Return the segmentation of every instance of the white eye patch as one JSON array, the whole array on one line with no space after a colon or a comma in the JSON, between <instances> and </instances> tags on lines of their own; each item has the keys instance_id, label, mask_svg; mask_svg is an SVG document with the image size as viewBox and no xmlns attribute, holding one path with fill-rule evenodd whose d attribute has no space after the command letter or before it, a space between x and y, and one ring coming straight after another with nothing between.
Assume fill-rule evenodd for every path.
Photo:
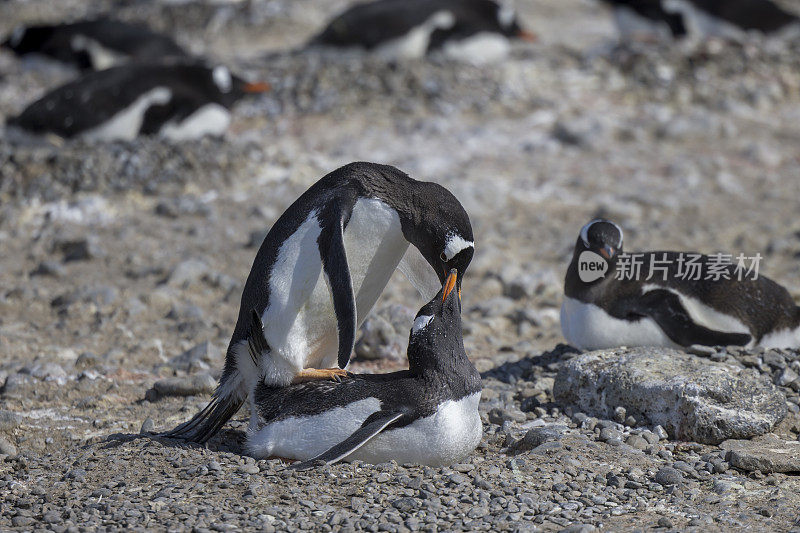
<instances>
[{"instance_id":1,"label":"white eye patch","mask_svg":"<svg viewBox=\"0 0 800 533\"><path fill-rule=\"evenodd\" d=\"M412 335L416 334L423 329L430 323L433 318L433 315L421 315L415 318L411 331Z\"/></svg>"},{"instance_id":2,"label":"white eye patch","mask_svg":"<svg viewBox=\"0 0 800 533\"><path fill-rule=\"evenodd\" d=\"M229 70L223 66L218 66L213 69L212 73L213 81L217 85L221 92L226 93L230 91L232 87L232 77Z\"/></svg>"},{"instance_id":3,"label":"white eye patch","mask_svg":"<svg viewBox=\"0 0 800 533\"><path fill-rule=\"evenodd\" d=\"M456 255L463 250L467 248L474 248L474 242L465 240L460 235L454 234L450 234L446 243L444 251L445 256L448 261L452 259Z\"/></svg>"}]
</instances>

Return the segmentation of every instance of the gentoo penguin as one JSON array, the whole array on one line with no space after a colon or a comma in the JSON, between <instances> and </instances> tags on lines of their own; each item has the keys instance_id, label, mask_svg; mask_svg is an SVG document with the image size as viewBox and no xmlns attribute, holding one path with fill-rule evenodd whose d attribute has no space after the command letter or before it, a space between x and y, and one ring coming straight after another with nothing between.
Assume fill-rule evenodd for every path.
<instances>
[{"instance_id":1,"label":"gentoo penguin","mask_svg":"<svg viewBox=\"0 0 800 533\"><path fill-rule=\"evenodd\" d=\"M239 408L260 382L276 387L313 379L329 379L344 376L357 331L406 253L422 257L412 264L409 279L433 279L438 288L453 267L458 272L457 289L474 253L473 233L468 214L450 191L435 183L416 181L394 167L357 161L335 170L310 187L279 218L263 241L244 287L238 319L227 352L223 374L210 404L193 418L165 435L205 443ZM252 358L248 350L254 311L261 320L266 344Z\"/></svg>"},{"instance_id":2,"label":"gentoo penguin","mask_svg":"<svg viewBox=\"0 0 800 533\"><path fill-rule=\"evenodd\" d=\"M611 6L613 10L615 25L622 41L659 41L686 36L686 30L682 14L667 12L662 5L662 0L602 0Z\"/></svg>"},{"instance_id":3,"label":"gentoo penguin","mask_svg":"<svg viewBox=\"0 0 800 533\"><path fill-rule=\"evenodd\" d=\"M306 468L321 460L329 464L345 459L377 463L395 460L399 463L419 463L429 465L447 465L458 461L470 453L481 441L482 427L478 409L481 392L481 377L466 355L462 339L459 298L456 286L457 271L452 269L439 293L417 313L410 335L408 352L409 370L385 374L349 374L339 382L318 381L278 388L259 381L251 400L251 418L247 439L247 448L250 454L258 458L276 457L306 460L293 468ZM257 324L253 337L262 337Z\"/></svg>"},{"instance_id":4,"label":"gentoo penguin","mask_svg":"<svg viewBox=\"0 0 800 533\"><path fill-rule=\"evenodd\" d=\"M105 18L63 24L51 25L20 26L3 42L3 46L13 51L16 55L41 54L62 62L72 64L82 69L101 70L129 60L141 62L161 62L171 58L183 58L188 55L173 39L168 36L154 32L145 26Z\"/></svg>"},{"instance_id":5,"label":"gentoo penguin","mask_svg":"<svg viewBox=\"0 0 800 533\"><path fill-rule=\"evenodd\" d=\"M377 0L370 2L356 4L334 18L322 32L312 39L310 44L340 47L355 47L373 51L390 59L421 57L434 50L442 50L448 56L472 62L480 63L505 55L510 47L509 38L535 40L535 35L521 28L514 11L510 6L498 3L493 0Z\"/></svg>"},{"instance_id":6,"label":"gentoo penguin","mask_svg":"<svg viewBox=\"0 0 800 533\"><path fill-rule=\"evenodd\" d=\"M745 271L735 272L739 262L734 259L728 265L713 256L674 252L649 252L623 255L623 234L619 226L608 220L593 220L583 227L575 245L573 257L566 274L564 300L561 311L562 332L569 342L583 349L602 349L621 346L657 346L684 347L692 345L733 345L789 348L800 346L800 310L786 289L766 277ZM641 265L637 274L635 264Z\"/></svg>"},{"instance_id":7,"label":"gentoo penguin","mask_svg":"<svg viewBox=\"0 0 800 533\"><path fill-rule=\"evenodd\" d=\"M223 135L231 120L230 107L248 92L263 92L269 87L262 83L247 83L235 76L224 66L210 67L192 64L159 65L128 64L101 71L91 72L76 80L54 89L30 105L18 116L8 120L7 125L35 134L54 134L65 138L80 137L91 140L130 140L139 135L158 135L176 141L199 138L205 135Z\"/></svg>"},{"instance_id":8,"label":"gentoo penguin","mask_svg":"<svg viewBox=\"0 0 800 533\"><path fill-rule=\"evenodd\" d=\"M777 35L800 32L800 20L796 15L786 11L770 0L662 0L663 5L668 11L682 15L690 33L700 38L719 37L737 39L749 32L757 32Z\"/></svg>"}]
</instances>

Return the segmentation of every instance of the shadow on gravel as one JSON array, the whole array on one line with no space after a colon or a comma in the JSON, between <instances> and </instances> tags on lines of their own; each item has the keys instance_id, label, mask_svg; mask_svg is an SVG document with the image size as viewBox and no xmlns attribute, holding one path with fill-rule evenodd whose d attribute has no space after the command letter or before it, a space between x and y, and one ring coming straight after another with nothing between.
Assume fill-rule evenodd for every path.
<instances>
[{"instance_id":1,"label":"shadow on gravel","mask_svg":"<svg viewBox=\"0 0 800 533\"><path fill-rule=\"evenodd\" d=\"M109 435L99 443L103 449L112 449L139 439L146 439L158 442L165 447L185 449L207 449L213 451L226 452L245 456L245 446L246 436L244 431L233 429L222 429L218 434L206 443L201 444L173 438L163 437L158 434L149 433L143 434L134 434L116 433ZM89 447L95 444L88 444L84 447Z\"/></svg>"},{"instance_id":2,"label":"shadow on gravel","mask_svg":"<svg viewBox=\"0 0 800 533\"><path fill-rule=\"evenodd\" d=\"M483 379L493 378L506 383L514 383L521 379L529 379L543 372L557 372L562 363L583 352L572 346L561 343L552 350L544 352L536 356L522 358L518 361L505 363L481 374Z\"/></svg>"}]
</instances>

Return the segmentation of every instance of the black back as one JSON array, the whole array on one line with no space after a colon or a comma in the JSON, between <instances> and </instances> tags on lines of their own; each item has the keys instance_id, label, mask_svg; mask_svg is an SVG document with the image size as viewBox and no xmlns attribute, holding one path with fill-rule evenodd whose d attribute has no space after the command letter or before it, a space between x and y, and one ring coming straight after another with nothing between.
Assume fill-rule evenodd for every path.
<instances>
[{"instance_id":1,"label":"black back","mask_svg":"<svg viewBox=\"0 0 800 533\"><path fill-rule=\"evenodd\" d=\"M667 12L662 5L662 0L602 0L613 6L625 7L633 11L640 16L654 22L661 22L668 26L673 37L682 37L686 35L687 31L684 22L683 16L679 13Z\"/></svg>"},{"instance_id":2,"label":"black back","mask_svg":"<svg viewBox=\"0 0 800 533\"><path fill-rule=\"evenodd\" d=\"M168 103L151 107L147 112L140 133L156 133L167 120L185 118L205 104L214 103L229 107L244 94L242 88L244 82L235 76L231 76L231 89L224 93L214 81L213 69L197 64L155 65L128 64L100 71L90 72L78 79L56 88L28 106L19 116L9 119L8 123L34 133L52 133L65 137L73 137L102 124L127 107L144 94L158 87L164 87L170 90L171 96Z\"/></svg>"},{"instance_id":3,"label":"black back","mask_svg":"<svg viewBox=\"0 0 800 533\"><path fill-rule=\"evenodd\" d=\"M434 316L426 327L410 335L408 352L409 370L385 374L351 374L340 382L316 381L285 387L269 387L262 382L256 387L254 398L262 423L269 423L292 417L309 416L371 397L381 401L381 411L400 411L406 414L390 427L401 427L419 418L433 415L440 404L448 400L457 400L481 391L481 377L465 353L462 336L458 290L452 290L446 300L442 301L442 290L418 312L417 316Z\"/></svg>"},{"instance_id":4,"label":"black back","mask_svg":"<svg viewBox=\"0 0 800 533\"><path fill-rule=\"evenodd\" d=\"M233 348L238 342L247 338L251 327L251 311L255 310L260 316L267 306L270 298L269 276L283 242L290 237L315 209L324 216L326 205L336 205L339 213L345 213L344 226L346 227L351 210L359 198L379 198L398 212L405 238L421 252L443 282L448 269L455 268L459 271L459 283L472 258L473 250L468 248L446 262L440 255L445 246L447 236L454 232L471 241L473 236L470 220L464 208L448 190L435 183L418 181L392 166L363 162L354 162L339 168L320 179L298 198L277 220L265 238L257 254L244 287L238 319L229 345L223 377L236 371ZM320 220L324 226L338 221Z\"/></svg>"},{"instance_id":5,"label":"black back","mask_svg":"<svg viewBox=\"0 0 800 533\"><path fill-rule=\"evenodd\" d=\"M688 0L701 10L713 16L730 23L744 30L755 30L767 33L778 31L788 25L798 21L798 17L786 11L770 0L728 0L724 1L714 0Z\"/></svg>"},{"instance_id":6,"label":"black back","mask_svg":"<svg viewBox=\"0 0 800 533\"><path fill-rule=\"evenodd\" d=\"M98 68L92 62L91 57L86 51L74 46L74 40L80 37L91 40L120 55L126 56L131 60L142 62L151 61L159 62L167 59L182 58L188 55L171 37L154 32L145 26L106 18L63 24L30 26L26 28L18 28L2 44L20 56L32 53L42 54L63 62L72 64L84 69Z\"/></svg>"},{"instance_id":7,"label":"black back","mask_svg":"<svg viewBox=\"0 0 800 533\"><path fill-rule=\"evenodd\" d=\"M422 24L436 13L443 11L451 13L454 18L454 27L447 29L439 29L432 34L429 50L439 47L449 39L462 39L480 32L493 32L512 37L519 35L522 31L515 16L508 24L502 24L499 19L501 6L492 0L377 0L354 5L333 19L325 29L312 40L310 44L320 44L332 46L357 46L367 49L372 49L388 41L404 36L412 29Z\"/></svg>"}]
</instances>

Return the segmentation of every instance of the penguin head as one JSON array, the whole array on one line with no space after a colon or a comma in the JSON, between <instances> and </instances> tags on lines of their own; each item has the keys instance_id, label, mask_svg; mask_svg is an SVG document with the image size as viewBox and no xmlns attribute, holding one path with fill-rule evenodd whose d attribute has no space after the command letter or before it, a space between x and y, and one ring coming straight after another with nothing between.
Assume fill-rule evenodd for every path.
<instances>
[{"instance_id":1,"label":"penguin head","mask_svg":"<svg viewBox=\"0 0 800 533\"><path fill-rule=\"evenodd\" d=\"M472 13L463 20L460 28L454 28L455 32L470 33L464 30L471 26L475 32L484 31L498 33L510 38L517 38L529 41L536 41L536 36L532 33L523 29L519 22L516 12L507 0L500 1L490 0L472 0L465 3L465 7L470 6Z\"/></svg>"},{"instance_id":2,"label":"penguin head","mask_svg":"<svg viewBox=\"0 0 800 533\"><path fill-rule=\"evenodd\" d=\"M457 287L458 273L454 267L449 272L441 289L433 299L422 307L417 314L410 332L408 353L409 365L412 370L435 365L439 356L460 353L466 357L463 346L460 311L460 295Z\"/></svg>"},{"instance_id":3,"label":"penguin head","mask_svg":"<svg viewBox=\"0 0 800 533\"><path fill-rule=\"evenodd\" d=\"M404 230L407 240L417 248L436 273L440 282L444 284L451 270L455 269L457 276L456 287L460 295L462 279L472 259L474 252L474 240L472 226L468 215L459 201L445 188L437 184L426 182L419 182L419 192L416 196L416 213L411 224Z\"/></svg>"},{"instance_id":4,"label":"penguin head","mask_svg":"<svg viewBox=\"0 0 800 533\"><path fill-rule=\"evenodd\" d=\"M211 90L218 94L221 102L228 107L232 106L236 101L248 94L256 94L269 91L271 88L269 84L265 82L248 82L237 76L232 74L227 67L220 65L207 70L205 83L208 84Z\"/></svg>"},{"instance_id":5,"label":"penguin head","mask_svg":"<svg viewBox=\"0 0 800 533\"><path fill-rule=\"evenodd\" d=\"M581 230L580 235L576 243L575 254L577 256L584 251L588 250L598 254L604 258L610 265L614 263L618 254L623 251L623 234L622 230L618 225L611 221L603 219L595 219L585 225Z\"/></svg>"}]
</instances>

